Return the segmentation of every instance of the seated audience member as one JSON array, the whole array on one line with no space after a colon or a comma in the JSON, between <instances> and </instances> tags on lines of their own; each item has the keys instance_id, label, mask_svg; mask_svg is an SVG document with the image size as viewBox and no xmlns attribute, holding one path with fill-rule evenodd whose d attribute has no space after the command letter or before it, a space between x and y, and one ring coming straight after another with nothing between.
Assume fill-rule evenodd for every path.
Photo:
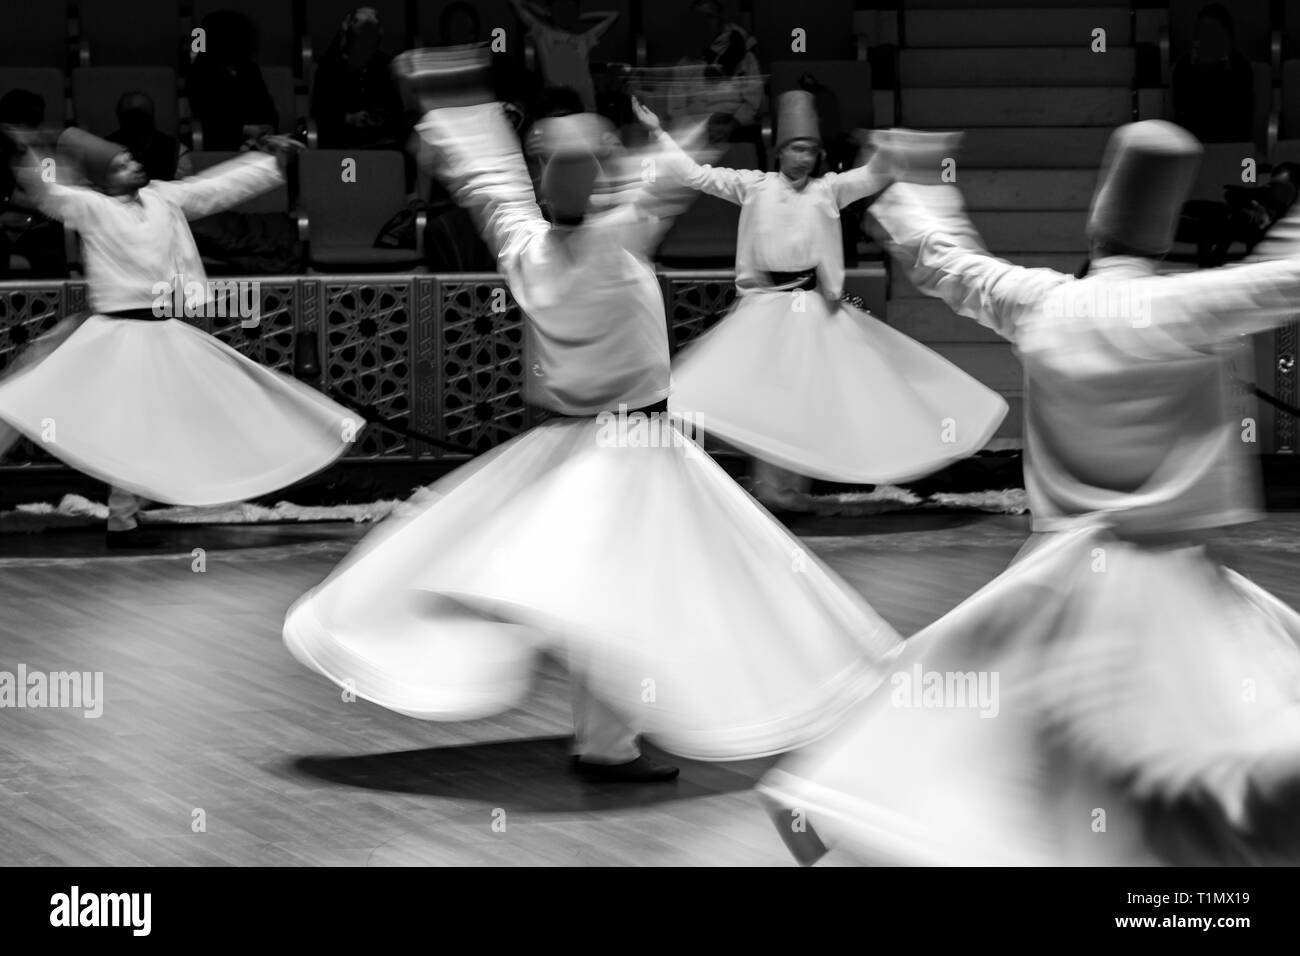
<instances>
[{"instance_id":1,"label":"seated audience member","mask_svg":"<svg viewBox=\"0 0 1300 956\"><path fill-rule=\"evenodd\" d=\"M32 278L58 278L66 275L67 267L64 249L64 233L61 225L37 211L14 177L11 163L24 148L24 141L39 130L44 121L45 103L40 95L24 89L14 89L0 97L0 278L11 278L11 259L16 256L26 261L28 267L23 274Z\"/></svg>"},{"instance_id":2,"label":"seated audience member","mask_svg":"<svg viewBox=\"0 0 1300 956\"><path fill-rule=\"evenodd\" d=\"M1233 23L1227 10L1222 4L1214 3L1203 8L1197 15L1193 50L1179 58L1173 69L1171 85L1175 121L1203 142L1248 142L1253 140L1255 93L1251 63L1236 49Z\"/></svg>"},{"instance_id":3,"label":"seated audience member","mask_svg":"<svg viewBox=\"0 0 1300 956\"><path fill-rule=\"evenodd\" d=\"M193 174L189 153L176 137L160 132L155 126L155 107L151 98L144 92L134 91L122 95L117 107L118 129L106 138L126 147L135 159L143 165L151 180L169 180L183 178Z\"/></svg>"},{"instance_id":4,"label":"seated audience member","mask_svg":"<svg viewBox=\"0 0 1300 956\"><path fill-rule=\"evenodd\" d=\"M346 16L334 40L319 62L312 84L311 115L316 120L320 148L399 149L403 146L403 111L400 96L390 70L391 56L381 49L383 33L377 12L373 8L359 7Z\"/></svg>"},{"instance_id":5,"label":"seated audience member","mask_svg":"<svg viewBox=\"0 0 1300 956\"><path fill-rule=\"evenodd\" d=\"M277 128L279 117L258 65L253 59L254 31L250 22L240 14L230 11L217 11L202 20L206 50L198 54L191 65L186 87L192 115L202 123L204 150L237 150Z\"/></svg>"}]
</instances>

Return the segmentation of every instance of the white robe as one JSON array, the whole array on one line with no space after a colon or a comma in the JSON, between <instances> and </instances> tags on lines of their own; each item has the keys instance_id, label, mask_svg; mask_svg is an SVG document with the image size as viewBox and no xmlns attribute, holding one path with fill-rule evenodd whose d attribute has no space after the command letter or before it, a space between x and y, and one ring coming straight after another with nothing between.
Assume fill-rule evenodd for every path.
<instances>
[{"instance_id":1,"label":"white robe","mask_svg":"<svg viewBox=\"0 0 1300 956\"><path fill-rule=\"evenodd\" d=\"M553 227L542 218L513 133L496 105L434 111L419 128L436 150L440 171L461 204L476 214L527 317L542 370L531 392L535 401L578 417L552 420L461 468L413 498L399 518L387 521L328 580L298 601L286 620L284 640L299 660L366 699L419 719L454 720L491 715L515 705L528 693L538 652L546 650L576 663L594 698L671 751L702 759L738 759L787 750L819 737L879 679L878 659L897 645L897 635L858 596L763 511L673 421L619 425L616 407L644 405L667 393L668 351L661 293L645 256L661 223L636 205L591 218L576 230Z\"/></svg>"},{"instance_id":2,"label":"white robe","mask_svg":"<svg viewBox=\"0 0 1300 956\"><path fill-rule=\"evenodd\" d=\"M772 474L772 464L795 474L840 482L886 483L912 480L973 454L987 443L1005 416L1008 406L1000 396L940 356L872 316L840 301L845 280L839 208L879 191L886 182L871 163L842 174L829 173L796 189L783 174L700 166L661 136L669 172L686 185L742 206L736 255L737 305L728 316L679 356L674 367L674 408L701 418L710 432L770 465L756 469L760 492L782 507L798 503L799 497L780 489L782 473ZM816 290L794 289L769 273L816 272Z\"/></svg>"},{"instance_id":3,"label":"white robe","mask_svg":"<svg viewBox=\"0 0 1300 956\"><path fill-rule=\"evenodd\" d=\"M122 490L158 502L200 506L228 503L271 493L329 466L349 448L365 424L360 418L299 381L264 367L178 317L159 320L109 317L105 313L140 309L157 316L181 316L191 309L213 309L199 314L232 317L226 294L213 295L187 222L237 204L283 181L274 156L249 154L182 181L150 183L130 197L113 197L87 187L65 185L46 181L34 166L23 172L24 185L42 211L79 231L84 247L91 315L70 316L33 345L0 384L0 452L21 433L68 464L113 486L115 505L123 500ZM260 308L258 296L241 292L236 301ZM236 317L253 329L261 319L259 312Z\"/></svg>"},{"instance_id":4,"label":"white robe","mask_svg":"<svg viewBox=\"0 0 1300 956\"><path fill-rule=\"evenodd\" d=\"M771 798L802 811L826 840L863 860L910 864L1031 865L1296 863L1300 848L1292 825L1300 752L1300 614L1212 559L1203 544L1205 530L1254 517L1256 494L1225 400L1225 342L1283 321L1300 306L1300 257L1169 277L1155 277L1151 263L1125 258L1102 259L1086 279L1010 265L985 253L952 188L898 184L885 194L875 210L899 262L917 286L1013 340L1026 369L1027 481L1037 534L1004 574L905 643L893 676L836 734L771 773L761 786Z\"/></svg>"}]
</instances>

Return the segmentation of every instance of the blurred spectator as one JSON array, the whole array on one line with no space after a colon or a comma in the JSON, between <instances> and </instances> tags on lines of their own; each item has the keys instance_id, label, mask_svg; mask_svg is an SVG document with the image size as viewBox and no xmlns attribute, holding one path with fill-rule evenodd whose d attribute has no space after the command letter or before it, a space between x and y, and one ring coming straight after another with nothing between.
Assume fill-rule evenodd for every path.
<instances>
[{"instance_id":1,"label":"blurred spectator","mask_svg":"<svg viewBox=\"0 0 1300 956\"><path fill-rule=\"evenodd\" d=\"M135 159L143 165L151 180L172 180L192 175L193 171L189 154L177 138L158 131L155 124L155 106L151 98L143 92L134 91L123 94L117 106L118 129L106 138L126 147Z\"/></svg>"},{"instance_id":2,"label":"blurred spectator","mask_svg":"<svg viewBox=\"0 0 1300 956\"><path fill-rule=\"evenodd\" d=\"M1197 245L1197 264L1201 267L1217 267L1227 261L1232 245L1241 242L1248 254L1262 240L1269 230L1295 203L1300 182L1300 165L1282 162L1273 168L1269 183L1255 187L1225 186L1225 202L1195 200L1185 203L1180 219L1177 240Z\"/></svg>"},{"instance_id":3,"label":"blurred spectator","mask_svg":"<svg viewBox=\"0 0 1300 956\"><path fill-rule=\"evenodd\" d=\"M29 269L25 274L33 278L58 278L66 275L67 269L64 251L64 233L61 225L38 212L16 181L10 165L23 148L23 134L34 134L44 122L45 104L42 96L24 89L14 89L0 97L0 127L5 132L0 138L0 265L0 278L10 278L12 256L19 256L28 263Z\"/></svg>"},{"instance_id":4,"label":"blurred spectator","mask_svg":"<svg viewBox=\"0 0 1300 956\"><path fill-rule=\"evenodd\" d=\"M757 151L760 169L765 167L764 146L761 132L760 113L764 82L757 56L755 39L739 25L726 22L722 5L714 0L694 0L691 6L692 34L709 38L697 55L685 61L703 65L703 76L707 83L706 103L711 116L709 122L709 138L715 142L743 142L752 144Z\"/></svg>"},{"instance_id":5,"label":"blurred spectator","mask_svg":"<svg viewBox=\"0 0 1300 956\"><path fill-rule=\"evenodd\" d=\"M202 21L206 49L194 58L187 82L187 92L192 114L202 125L204 150L236 150L265 134L275 131L279 117L260 70L252 57L255 38L253 26L243 15L232 11L215 11Z\"/></svg>"},{"instance_id":6,"label":"blurred spectator","mask_svg":"<svg viewBox=\"0 0 1300 956\"><path fill-rule=\"evenodd\" d=\"M1175 121L1205 143L1253 141L1255 92L1252 65L1235 47L1235 31L1229 12L1223 4L1215 3L1202 8L1197 16L1193 49L1178 60L1174 67L1171 84Z\"/></svg>"},{"instance_id":7,"label":"blurred spectator","mask_svg":"<svg viewBox=\"0 0 1300 956\"><path fill-rule=\"evenodd\" d=\"M596 93L590 70L589 55L618 17L618 12L594 12L579 16L577 3L572 0L552 0L547 9L527 0L510 0L526 25L537 49L543 80L547 86L568 87L577 91L586 112L596 112ZM585 30L580 29L581 20L597 19L596 23Z\"/></svg>"},{"instance_id":8,"label":"blurred spectator","mask_svg":"<svg viewBox=\"0 0 1300 956\"><path fill-rule=\"evenodd\" d=\"M319 62L312 85L311 114L317 123L320 147L324 148L397 149L402 148L403 110L400 96L390 70L391 56L381 49L383 34L378 14L373 8L359 7L347 15L333 41Z\"/></svg>"}]
</instances>

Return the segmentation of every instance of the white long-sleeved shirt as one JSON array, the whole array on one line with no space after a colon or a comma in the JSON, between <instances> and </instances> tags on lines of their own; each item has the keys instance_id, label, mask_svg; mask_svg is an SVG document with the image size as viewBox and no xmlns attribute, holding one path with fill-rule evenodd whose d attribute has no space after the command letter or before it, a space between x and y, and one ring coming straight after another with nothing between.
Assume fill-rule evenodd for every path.
<instances>
[{"instance_id":1,"label":"white long-sleeved shirt","mask_svg":"<svg viewBox=\"0 0 1300 956\"><path fill-rule=\"evenodd\" d=\"M737 292L742 295L773 289L766 273L816 270L820 290L830 299L838 299L843 291L844 275L843 249L839 209L882 190L888 182L871 163L840 174L832 173L808 181L798 190L782 173L730 169L698 164L686 153L673 147L671 137L662 132L658 137L669 172L687 186L741 206L735 265Z\"/></svg>"},{"instance_id":2,"label":"white long-sleeved shirt","mask_svg":"<svg viewBox=\"0 0 1300 956\"><path fill-rule=\"evenodd\" d=\"M1157 275L1154 261L1114 256L1097 260L1086 278L1077 280L1055 271L1014 266L987 254L966 215L955 187L892 185L871 210L890 237L892 253L920 291L939 297L958 313L977 320L1013 343L1025 369L1025 481L1036 531L1059 530L1083 516L1101 515L1121 529L1140 534L1191 531L1253 520L1259 516L1259 488L1242 425L1229 414L1230 368L1225 352L1245 335L1274 327L1300 312L1300 257L1170 276Z\"/></svg>"},{"instance_id":3,"label":"white long-sleeved shirt","mask_svg":"<svg viewBox=\"0 0 1300 956\"><path fill-rule=\"evenodd\" d=\"M552 226L542 215L514 133L498 104L432 110L417 128L431 148L437 168L461 205L474 213L512 292L524 313L529 367L525 370L524 393L528 402L568 415L589 415L624 404L633 409L666 400L670 386L669 348L662 292L648 256L664 224L636 202L626 201L614 210L591 216L577 227Z\"/></svg>"},{"instance_id":4,"label":"white long-sleeved shirt","mask_svg":"<svg viewBox=\"0 0 1300 956\"><path fill-rule=\"evenodd\" d=\"M206 275L187 221L228 209L284 182L274 155L251 153L181 181L149 183L132 196L110 196L88 187L46 182L34 168L22 171L22 183L41 211L77 230L82 237L90 307L99 313L151 308L158 299L157 283L184 285L206 282Z\"/></svg>"}]
</instances>

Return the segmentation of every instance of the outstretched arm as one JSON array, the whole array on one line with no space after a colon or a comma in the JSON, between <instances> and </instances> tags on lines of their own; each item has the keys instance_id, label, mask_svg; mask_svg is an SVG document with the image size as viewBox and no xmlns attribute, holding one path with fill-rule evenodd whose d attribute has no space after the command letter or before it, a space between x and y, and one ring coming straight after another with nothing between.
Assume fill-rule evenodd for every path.
<instances>
[{"instance_id":1,"label":"outstretched arm","mask_svg":"<svg viewBox=\"0 0 1300 956\"><path fill-rule=\"evenodd\" d=\"M199 219L234 207L247 200L277 187L285 182L281 164L275 155L261 152L252 152L218 165L198 175L174 182L160 182L154 184L164 198L180 207L187 219Z\"/></svg>"},{"instance_id":2,"label":"outstretched arm","mask_svg":"<svg viewBox=\"0 0 1300 956\"><path fill-rule=\"evenodd\" d=\"M600 17L599 21L585 31L584 35L587 39L590 46L594 47L611 27L618 18L619 14L617 11L592 11L591 13L583 15L583 19L588 19Z\"/></svg>"},{"instance_id":3,"label":"outstretched arm","mask_svg":"<svg viewBox=\"0 0 1300 956\"><path fill-rule=\"evenodd\" d=\"M1207 270L1170 277L1156 276L1124 282L1125 308L1112 310L1092 301L1093 291L1081 283L1076 288L1084 298L1077 303L1069 298L1052 300L1055 308L1069 313L1061 317L1108 336L1115 347L1147 355L1212 349L1239 336L1264 331L1290 320L1300 311L1300 253L1276 260ZM974 318L1014 342L1020 317L1032 308L1043 309L1046 297L1071 278L1048 269L1028 269L1000 261L983 250L974 228L960 211L960 198L953 186L892 185L871 210L890 236L889 248L919 290L942 299L957 313ZM1300 210L1291 224L1300 226Z\"/></svg>"},{"instance_id":4,"label":"outstretched arm","mask_svg":"<svg viewBox=\"0 0 1300 956\"><path fill-rule=\"evenodd\" d=\"M526 0L511 0L512 5L521 19L529 30L533 30L546 25L542 20L537 10Z\"/></svg>"},{"instance_id":5,"label":"outstretched arm","mask_svg":"<svg viewBox=\"0 0 1300 956\"><path fill-rule=\"evenodd\" d=\"M548 240L552 232L536 201L532 181L520 151L518 139L498 102L438 109L427 112L416 129L428 148L434 171L462 207L470 211L489 245L493 250L517 300L528 310L529 304L543 305L560 271L558 252Z\"/></svg>"},{"instance_id":6,"label":"outstretched arm","mask_svg":"<svg viewBox=\"0 0 1300 956\"><path fill-rule=\"evenodd\" d=\"M827 173L825 178L831 187L838 206L842 208L862 199L880 192L893 181L889 175L887 158L882 150L876 149L866 163L843 173Z\"/></svg>"},{"instance_id":7,"label":"outstretched arm","mask_svg":"<svg viewBox=\"0 0 1300 956\"><path fill-rule=\"evenodd\" d=\"M34 207L50 218L62 222L75 229L82 230L97 204L107 201L105 196L92 188L69 185L60 182L63 172L54 157L41 154L30 148L14 165L15 180Z\"/></svg>"},{"instance_id":8,"label":"outstretched arm","mask_svg":"<svg viewBox=\"0 0 1300 956\"><path fill-rule=\"evenodd\" d=\"M1291 242L1285 242L1247 264L1209 269L1181 275L1168 280L1148 280L1152 289L1144 322L1189 346L1203 348L1219 344L1240 336L1265 331L1294 320L1300 309L1300 250ZM1300 210L1278 223L1285 234L1300 230Z\"/></svg>"},{"instance_id":9,"label":"outstretched arm","mask_svg":"<svg viewBox=\"0 0 1300 956\"><path fill-rule=\"evenodd\" d=\"M755 170L735 170L698 164L663 130L659 117L634 98L632 106L637 117L650 131L659 152L659 158L668 173L677 181L691 188L739 205L743 203L750 189L765 179L765 174Z\"/></svg>"},{"instance_id":10,"label":"outstretched arm","mask_svg":"<svg viewBox=\"0 0 1300 956\"><path fill-rule=\"evenodd\" d=\"M973 318L1014 343L1019 316L1055 287L1072 279L1050 269L1031 269L1013 265L989 255L965 213L956 187L895 183L870 209L886 234L888 249L915 286L924 293L941 299L962 316Z\"/></svg>"}]
</instances>

